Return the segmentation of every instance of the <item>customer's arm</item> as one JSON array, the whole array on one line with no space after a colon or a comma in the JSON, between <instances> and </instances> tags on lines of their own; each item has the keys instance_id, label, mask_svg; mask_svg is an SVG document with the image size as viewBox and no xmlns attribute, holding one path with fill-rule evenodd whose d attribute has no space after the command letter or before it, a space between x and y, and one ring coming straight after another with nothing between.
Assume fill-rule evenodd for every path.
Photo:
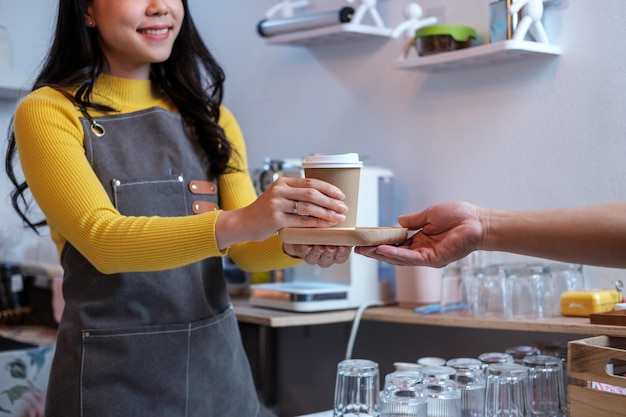
<instances>
[{"instance_id":1,"label":"customer's arm","mask_svg":"<svg viewBox=\"0 0 626 417\"><path fill-rule=\"evenodd\" d=\"M451 202L432 206L421 212L400 216L399 224L413 230L420 230L410 241L399 247L384 246L355 249L358 253L398 265L424 265L441 267L461 258L476 250L502 251L562 261L609 267L626 268L626 203L620 203L574 208L524 211L507 211L485 208L462 202Z\"/></svg>"}]
</instances>

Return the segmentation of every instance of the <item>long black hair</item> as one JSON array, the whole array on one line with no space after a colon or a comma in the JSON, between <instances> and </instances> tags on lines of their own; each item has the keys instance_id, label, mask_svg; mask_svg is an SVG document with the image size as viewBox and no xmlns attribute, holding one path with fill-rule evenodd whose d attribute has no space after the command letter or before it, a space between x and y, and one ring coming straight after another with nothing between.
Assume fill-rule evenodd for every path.
<instances>
[{"instance_id":1,"label":"long black hair","mask_svg":"<svg viewBox=\"0 0 626 417\"><path fill-rule=\"evenodd\" d=\"M231 169L228 164L233 150L218 122L223 95L225 74L204 43L190 15L187 0L182 0L185 16L170 57L165 62L152 64L150 78L158 85L177 107L184 121L192 129L210 161L210 174L216 177ZM34 83L32 90L47 86L64 92L75 91L73 99L78 105L99 110L110 111L114 109L91 101L91 94L96 80L106 67L106 62L99 43L96 30L88 28L85 22L86 13L93 0L60 0L54 38L49 52L43 63L43 68ZM27 197L28 183L17 178L14 169L16 150L15 134L11 123L8 146L5 158L5 171L15 188L10 195L14 209L26 224L35 231L46 224L45 220L32 222L27 215L31 202Z\"/></svg>"}]
</instances>

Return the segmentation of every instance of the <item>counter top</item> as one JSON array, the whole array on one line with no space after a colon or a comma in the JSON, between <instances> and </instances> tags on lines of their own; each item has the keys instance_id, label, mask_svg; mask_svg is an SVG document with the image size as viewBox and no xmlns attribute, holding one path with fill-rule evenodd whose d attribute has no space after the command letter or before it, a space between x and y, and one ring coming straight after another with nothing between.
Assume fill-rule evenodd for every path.
<instances>
[{"instance_id":1,"label":"counter top","mask_svg":"<svg viewBox=\"0 0 626 417\"><path fill-rule=\"evenodd\" d=\"M291 327L298 326L319 325L353 321L356 315L356 310L341 310L326 312L299 312L285 311L253 306L249 303L247 299L234 299L233 302L238 321L242 322L270 327Z\"/></svg>"},{"instance_id":2,"label":"counter top","mask_svg":"<svg viewBox=\"0 0 626 417\"><path fill-rule=\"evenodd\" d=\"M362 320L396 323L486 329L572 334L591 335L602 335L626 337L626 327L620 326L590 324L587 317L566 317L562 316L537 320L510 320L494 318L479 318L471 316L465 312L452 312L444 314L432 314L424 315L416 313L410 308L391 305L382 307L373 307L364 311ZM260 325L274 328L315 325L349 322L353 321L356 315L356 310L344 310L324 312L306 313L283 311L251 306L247 299L239 299L234 301L235 311L240 322Z\"/></svg>"}]
</instances>

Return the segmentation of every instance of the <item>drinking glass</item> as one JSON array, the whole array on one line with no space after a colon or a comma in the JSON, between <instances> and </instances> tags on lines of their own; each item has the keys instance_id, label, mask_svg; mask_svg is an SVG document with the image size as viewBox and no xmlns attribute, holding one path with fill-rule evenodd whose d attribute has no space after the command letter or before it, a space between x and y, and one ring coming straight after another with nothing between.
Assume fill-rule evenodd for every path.
<instances>
[{"instance_id":1,"label":"drinking glass","mask_svg":"<svg viewBox=\"0 0 626 417\"><path fill-rule=\"evenodd\" d=\"M460 266L447 266L442 270L440 300L440 313L446 313L454 311L465 310L469 309L467 290L467 276L468 268Z\"/></svg>"},{"instance_id":2,"label":"drinking glass","mask_svg":"<svg viewBox=\"0 0 626 417\"><path fill-rule=\"evenodd\" d=\"M514 363L513 357L507 353L501 352L485 352L478 355L478 360L482 362L483 366L482 367L483 373L486 373L487 367L493 363Z\"/></svg>"},{"instance_id":3,"label":"drinking glass","mask_svg":"<svg viewBox=\"0 0 626 417\"><path fill-rule=\"evenodd\" d=\"M446 365L455 369L455 380L458 388L461 394L461 417L482 417L484 412L485 390L485 377L481 360L470 358L456 358L448 361Z\"/></svg>"},{"instance_id":4,"label":"drinking glass","mask_svg":"<svg viewBox=\"0 0 626 417\"><path fill-rule=\"evenodd\" d=\"M505 312L505 300L507 299L505 289L505 276L502 268L497 265L489 265L482 267L477 267L473 268L468 284L468 299L474 316L485 317L503 317Z\"/></svg>"},{"instance_id":5,"label":"drinking glass","mask_svg":"<svg viewBox=\"0 0 626 417\"><path fill-rule=\"evenodd\" d=\"M456 370L450 366L440 365L435 365L431 366L427 366L423 367L420 371L423 377L424 381L432 379L446 379L450 380L455 378L454 377Z\"/></svg>"},{"instance_id":6,"label":"drinking glass","mask_svg":"<svg viewBox=\"0 0 626 417\"><path fill-rule=\"evenodd\" d=\"M545 342L537 345L540 350L540 354L543 355L552 356L558 358L562 364L563 376L565 390L567 390L567 386L569 383L569 377L567 373L567 365L568 347L567 342Z\"/></svg>"},{"instance_id":7,"label":"drinking glass","mask_svg":"<svg viewBox=\"0 0 626 417\"><path fill-rule=\"evenodd\" d=\"M543 265L527 265L521 266L504 267L506 278L507 310L507 318L512 319L524 318L527 319L538 319L554 316L556 299L553 280L550 268Z\"/></svg>"},{"instance_id":8,"label":"drinking glass","mask_svg":"<svg viewBox=\"0 0 626 417\"><path fill-rule=\"evenodd\" d=\"M369 360L361 359L349 359L338 363L335 389L333 417L379 417L379 405L378 401L380 393L379 371L379 367L377 363Z\"/></svg>"},{"instance_id":9,"label":"drinking glass","mask_svg":"<svg viewBox=\"0 0 626 417\"><path fill-rule=\"evenodd\" d=\"M446 359L438 357L430 356L428 357L422 357L417 360L417 364L422 366L425 367L435 367L434 369L438 369L436 367L443 366L445 366L446 362Z\"/></svg>"},{"instance_id":10,"label":"drinking glass","mask_svg":"<svg viewBox=\"0 0 626 417\"><path fill-rule=\"evenodd\" d=\"M490 364L501 363L514 363L514 358L510 354L502 352L487 352L479 355L478 359L482 362L483 365L482 368L484 372Z\"/></svg>"},{"instance_id":11,"label":"drinking glass","mask_svg":"<svg viewBox=\"0 0 626 417\"><path fill-rule=\"evenodd\" d=\"M489 365L486 370L486 378L485 417L529 417L529 395L528 391L529 387L528 370L525 366L519 364L503 363Z\"/></svg>"},{"instance_id":12,"label":"drinking glass","mask_svg":"<svg viewBox=\"0 0 626 417\"><path fill-rule=\"evenodd\" d=\"M552 272L556 301L560 301L561 295L568 291L576 291L584 288L584 278L583 265L563 263L550 263L549 266ZM560 315L561 313L560 302L555 302L555 315Z\"/></svg>"},{"instance_id":13,"label":"drinking glass","mask_svg":"<svg viewBox=\"0 0 626 417\"><path fill-rule=\"evenodd\" d=\"M523 365L527 367L529 375L530 409L530 416L535 417L564 417L567 415L566 396L564 383L562 361L557 357L545 355L534 355L526 357L523 361Z\"/></svg>"},{"instance_id":14,"label":"drinking glass","mask_svg":"<svg viewBox=\"0 0 626 417\"><path fill-rule=\"evenodd\" d=\"M426 367L422 369L422 374L424 379L423 383L426 391L427 398L427 413L428 417L461 417L461 394L453 378L456 371L453 368L445 366L435 366L431 367Z\"/></svg>"},{"instance_id":15,"label":"drinking glass","mask_svg":"<svg viewBox=\"0 0 626 417\"><path fill-rule=\"evenodd\" d=\"M533 356L541 354L541 352L539 348L532 346L521 345L519 346L515 346L509 347L505 349L505 353L510 355L515 363L521 364L526 357Z\"/></svg>"},{"instance_id":16,"label":"drinking glass","mask_svg":"<svg viewBox=\"0 0 626 417\"><path fill-rule=\"evenodd\" d=\"M396 371L385 376L385 385L380 397L380 413L381 417L427 417L427 399L421 373L416 371Z\"/></svg>"}]
</instances>

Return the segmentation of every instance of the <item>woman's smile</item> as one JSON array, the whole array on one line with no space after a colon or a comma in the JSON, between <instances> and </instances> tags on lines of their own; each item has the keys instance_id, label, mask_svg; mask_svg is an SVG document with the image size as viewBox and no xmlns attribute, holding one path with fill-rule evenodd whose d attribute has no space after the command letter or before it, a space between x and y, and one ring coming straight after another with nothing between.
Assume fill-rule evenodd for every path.
<instances>
[{"instance_id":1,"label":"woman's smile","mask_svg":"<svg viewBox=\"0 0 626 417\"><path fill-rule=\"evenodd\" d=\"M155 27L139 29L138 28L137 32L144 36L159 40L162 39L166 39L170 34L171 30L171 26L167 26L163 27Z\"/></svg>"}]
</instances>

